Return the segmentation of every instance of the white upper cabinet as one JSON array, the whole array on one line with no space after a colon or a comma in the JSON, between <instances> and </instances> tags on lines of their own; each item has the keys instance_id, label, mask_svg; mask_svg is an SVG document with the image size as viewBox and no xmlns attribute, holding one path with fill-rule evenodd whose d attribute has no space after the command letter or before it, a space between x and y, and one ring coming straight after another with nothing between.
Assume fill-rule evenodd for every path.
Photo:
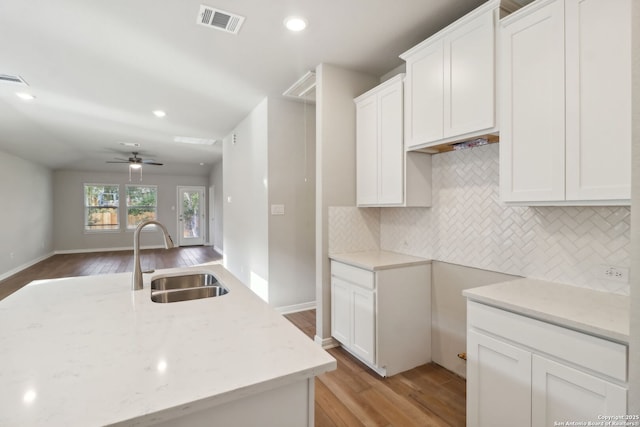
<instances>
[{"instance_id":1,"label":"white upper cabinet","mask_svg":"<svg viewBox=\"0 0 640 427\"><path fill-rule=\"evenodd\" d=\"M405 153L403 142L404 117L403 112L403 84L404 74L400 74L355 99L356 107L356 172L357 206L430 206L431 198L431 156L423 153Z\"/></svg>"},{"instance_id":2,"label":"white upper cabinet","mask_svg":"<svg viewBox=\"0 0 640 427\"><path fill-rule=\"evenodd\" d=\"M406 61L407 74L405 88L405 144L408 149L423 148L494 132L496 128L495 97L495 30L498 19L499 1L490 1L400 56Z\"/></svg>"},{"instance_id":3,"label":"white upper cabinet","mask_svg":"<svg viewBox=\"0 0 640 427\"><path fill-rule=\"evenodd\" d=\"M502 201L538 204L627 204L630 198L631 170L631 69L630 0L539 0L503 20L501 24L500 39L501 48L499 78L501 85L500 112L500 183Z\"/></svg>"},{"instance_id":4,"label":"white upper cabinet","mask_svg":"<svg viewBox=\"0 0 640 427\"><path fill-rule=\"evenodd\" d=\"M355 99L357 112L356 127L357 136L356 140L357 160L356 168L357 180L357 205L398 204L403 204L404 181L403 176L404 167L403 130L403 84L404 73L399 75L359 97Z\"/></svg>"}]
</instances>

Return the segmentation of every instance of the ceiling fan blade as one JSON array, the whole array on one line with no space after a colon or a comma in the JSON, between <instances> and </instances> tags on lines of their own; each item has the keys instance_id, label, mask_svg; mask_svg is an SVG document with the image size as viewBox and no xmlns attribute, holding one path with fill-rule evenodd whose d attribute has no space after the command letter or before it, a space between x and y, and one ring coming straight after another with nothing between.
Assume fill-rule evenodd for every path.
<instances>
[{"instance_id":1,"label":"ceiling fan blade","mask_svg":"<svg viewBox=\"0 0 640 427\"><path fill-rule=\"evenodd\" d=\"M125 161L106 161L106 163L131 163L127 160L123 160Z\"/></svg>"},{"instance_id":2,"label":"ceiling fan blade","mask_svg":"<svg viewBox=\"0 0 640 427\"><path fill-rule=\"evenodd\" d=\"M151 160L143 160L142 163L148 165L163 165L163 163L156 162Z\"/></svg>"}]
</instances>

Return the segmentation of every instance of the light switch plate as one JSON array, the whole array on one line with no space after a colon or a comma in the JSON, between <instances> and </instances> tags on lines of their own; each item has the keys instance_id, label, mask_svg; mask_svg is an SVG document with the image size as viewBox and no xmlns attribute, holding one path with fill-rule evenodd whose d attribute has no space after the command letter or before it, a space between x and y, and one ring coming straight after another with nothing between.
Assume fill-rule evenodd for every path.
<instances>
[{"instance_id":1,"label":"light switch plate","mask_svg":"<svg viewBox=\"0 0 640 427\"><path fill-rule=\"evenodd\" d=\"M284 215L285 213L285 205L283 204L272 204L271 207L271 214L274 215Z\"/></svg>"}]
</instances>

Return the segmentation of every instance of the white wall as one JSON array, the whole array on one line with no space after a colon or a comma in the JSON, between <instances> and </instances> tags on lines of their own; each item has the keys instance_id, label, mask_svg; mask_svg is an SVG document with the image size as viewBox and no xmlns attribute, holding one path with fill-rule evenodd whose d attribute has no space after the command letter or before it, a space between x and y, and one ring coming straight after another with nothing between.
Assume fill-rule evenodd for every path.
<instances>
[{"instance_id":1,"label":"white wall","mask_svg":"<svg viewBox=\"0 0 640 427\"><path fill-rule=\"evenodd\" d=\"M125 231L126 205L124 199L124 186L130 183L127 170L123 168L123 173L100 173L89 171L55 171L53 175L53 207L54 229L53 239L55 251L62 252L90 251L105 249L129 249L133 247L133 230ZM120 184L120 220L121 228L119 232L89 233L84 232L84 183ZM159 175L150 174L148 168L143 171L143 178L141 182L134 178L130 184L158 185L158 220L165 225L177 244L177 186L182 185L207 187L208 177ZM141 246L163 246L162 234L156 231L142 234Z\"/></svg>"},{"instance_id":2,"label":"white wall","mask_svg":"<svg viewBox=\"0 0 640 427\"><path fill-rule=\"evenodd\" d=\"M223 236L224 211L223 178L223 161L221 160L213 165L209 178L209 186L214 188L214 210L213 214L209 213L209 218L213 220L208 223L213 232L213 241L209 242L218 252L223 253L224 251Z\"/></svg>"},{"instance_id":3,"label":"white wall","mask_svg":"<svg viewBox=\"0 0 640 427\"><path fill-rule=\"evenodd\" d=\"M431 292L432 310L431 317L432 321L431 338L432 357L433 361L466 379L466 362L458 357L459 353L466 352L467 319L466 312L466 300L462 295L463 290L514 279L519 277L452 264L434 261L432 265L432 287Z\"/></svg>"},{"instance_id":4,"label":"white wall","mask_svg":"<svg viewBox=\"0 0 640 427\"><path fill-rule=\"evenodd\" d=\"M632 109L633 117L632 121L633 125L632 134L633 142L632 153L633 157L632 188L632 199L633 203L631 223L632 230L631 237L632 248L631 257L631 287L630 291L631 297L631 312L629 363L630 371L628 405L628 414L640 414L640 408L640 212L638 206L640 199L640 2L632 1L632 28L633 40L632 44L633 60L633 88Z\"/></svg>"},{"instance_id":5,"label":"white wall","mask_svg":"<svg viewBox=\"0 0 640 427\"><path fill-rule=\"evenodd\" d=\"M266 97L234 130L223 142L223 171L224 193L223 211L224 221L223 240L226 268L241 281L264 299L268 300L269 265L268 258L268 155L268 101Z\"/></svg>"},{"instance_id":6,"label":"white wall","mask_svg":"<svg viewBox=\"0 0 640 427\"><path fill-rule=\"evenodd\" d=\"M5 278L34 263L49 256L54 249L53 240L53 231L54 227L52 210L53 200L53 185L52 172L48 169L39 165L5 153L0 152L0 193L3 197L3 206L0 210L0 279Z\"/></svg>"},{"instance_id":7,"label":"white wall","mask_svg":"<svg viewBox=\"0 0 640 427\"><path fill-rule=\"evenodd\" d=\"M268 166L269 186L268 205L279 204L285 205L285 215L269 215L269 302L276 307L292 307L315 302L315 122L315 105L279 99L269 99L268 122L269 133Z\"/></svg>"},{"instance_id":8,"label":"white wall","mask_svg":"<svg viewBox=\"0 0 640 427\"><path fill-rule=\"evenodd\" d=\"M315 108L299 102L265 98L234 130L223 142L224 222L223 239L226 266L230 271L271 305L285 310L313 302L315 295L314 266ZM270 215L271 204L285 205L285 215ZM236 134L236 144L232 142Z\"/></svg>"},{"instance_id":9,"label":"white wall","mask_svg":"<svg viewBox=\"0 0 640 427\"><path fill-rule=\"evenodd\" d=\"M380 80L376 77L343 69L327 64L320 64L316 70L316 180L316 301L317 305L316 320L316 340L320 342L330 341L330 278L328 252L328 211L330 206L355 206L355 106L353 99L377 85Z\"/></svg>"}]
</instances>

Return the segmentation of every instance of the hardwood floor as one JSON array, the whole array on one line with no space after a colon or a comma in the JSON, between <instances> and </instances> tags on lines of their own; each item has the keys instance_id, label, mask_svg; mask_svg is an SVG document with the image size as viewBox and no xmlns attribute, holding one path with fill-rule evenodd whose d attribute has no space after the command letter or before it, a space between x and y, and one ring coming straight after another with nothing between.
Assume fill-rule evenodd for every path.
<instances>
[{"instance_id":1,"label":"hardwood floor","mask_svg":"<svg viewBox=\"0 0 640 427\"><path fill-rule=\"evenodd\" d=\"M378 426L411 427L416 426L465 427L465 380L433 363L427 364L389 378L382 378L341 348L335 348L328 351L338 361L337 370L316 377L315 385L315 415L316 427L343 427ZM109 252L55 255L0 282L0 300L33 280L88 275L128 272L133 270L133 251L114 251ZM143 250L141 259L143 270L187 266L221 260L222 256L209 247L185 247L169 250ZM289 320L313 340L315 333L315 309L286 315Z\"/></svg>"},{"instance_id":2,"label":"hardwood floor","mask_svg":"<svg viewBox=\"0 0 640 427\"><path fill-rule=\"evenodd\" d=\"M116 251L54 255L0 282L0 300L34 280L79 276L94 275L127 272L133 272L133 250L128 251ZM222 256L210 246L194 246L192 247L179 247L168 250L164 249L150 249L141 251L141 264L143 271L175 267L183 267L221 260Z\"/></svg>"},{"instance_id":3,"label":"hardwood floor","mask_svg":"<svg viewBox=\"0 0 640 427\"><path fill-rule=\"evenodd\" d=\"M328 351L339 362L336 370L317 377L315 385L315 415L316 427L359 426L389 426L404 427L421 426L464 427L466 420L466 384L465 380L434 363L430 363L388 378L382 378L341 348L335 348ZM311 338L315 335L315 310L285 315L289 320Z\"/></svg>"}]
</instances>

